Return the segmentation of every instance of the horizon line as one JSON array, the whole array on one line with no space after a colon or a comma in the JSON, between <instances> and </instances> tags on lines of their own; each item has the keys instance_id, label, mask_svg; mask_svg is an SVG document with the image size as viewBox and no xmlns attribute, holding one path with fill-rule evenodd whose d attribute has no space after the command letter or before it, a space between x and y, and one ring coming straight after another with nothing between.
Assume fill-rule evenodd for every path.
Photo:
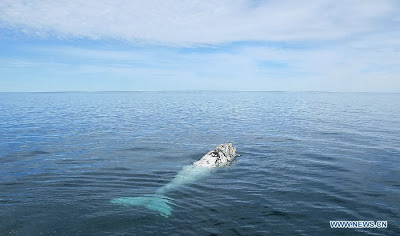
<instances>
[{"instance_id":1,"label":"horizon line","mask_svg":"<svg viewBox=\"0 0 400 236\"><path fill-rule=\"evenodd\" d=\"M108 92L111 93L116 92L114 93L123 92L289 92L306 92L313 93L311 92L318 93L379 93L392 94L396 94L400 93L400 91L338 91L316 90L191 90L186 90L76 90L54 91L0 91L0 93L104 93Z\"/></svg>"}]
</instances>

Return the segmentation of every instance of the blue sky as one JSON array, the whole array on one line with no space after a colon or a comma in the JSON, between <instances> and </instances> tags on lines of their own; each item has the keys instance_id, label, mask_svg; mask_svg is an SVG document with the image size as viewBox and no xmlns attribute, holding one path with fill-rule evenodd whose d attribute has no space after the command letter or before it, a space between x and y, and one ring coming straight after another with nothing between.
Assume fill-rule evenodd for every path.
<instances>
[{"instance_id":1,"label":"blue sky","mask_svg":"<svg viewBox=\"0 0 400 236\"><path fill-rule=\"evenodd\" d=\"M208 90L322 91L351 91L400 92L400 2L388 0L345 0L341 1L317 0L296 1L248 0L191 1L181 0L148 1L104 0L93 1L71 0L47 1L1 0L0 5L0 91L63 91Z\"/></svg>"}]
</instances>

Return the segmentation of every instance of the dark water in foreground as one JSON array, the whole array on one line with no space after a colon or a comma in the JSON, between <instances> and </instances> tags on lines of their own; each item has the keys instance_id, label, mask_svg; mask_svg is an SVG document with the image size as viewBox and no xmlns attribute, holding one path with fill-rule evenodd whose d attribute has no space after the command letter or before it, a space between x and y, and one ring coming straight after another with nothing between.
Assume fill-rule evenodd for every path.
<instances>
[{"instance_id":1,"label":"dark water in foreground","mask_svg":"<svg viewBox=\"0 0 400 236\"><path fill-rule=\"evenodd\" d=\"M397 235L400 230L400 94L344 93L229 92L105 92L98 93L0 93L0 235L144 235L148 234L207 235L263 235L268 233L325 235L344 234ZM185 166L200 158L216 145L228 141L234 142L241 156L234 165L213 171L208 177L170 192L168 196L173 204L173 214L167 219L143 207L127 207L111 204L113 198L151 194L171 180ZM329 220L388 220L388 229L330 229Z\"/></svg>"}]
</instances>

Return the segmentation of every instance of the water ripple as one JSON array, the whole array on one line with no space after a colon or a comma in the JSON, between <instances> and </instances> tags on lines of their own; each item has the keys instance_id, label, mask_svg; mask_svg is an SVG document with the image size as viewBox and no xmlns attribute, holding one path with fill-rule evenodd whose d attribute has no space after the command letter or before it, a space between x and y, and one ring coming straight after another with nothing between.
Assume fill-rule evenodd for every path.
<instances>
[{"instance_id":1,"label":"water ripple","mask_svg":"<svg viewBox=\"0 0 400 236\"><path fill-rule=\"evenodd\" d=\"M0 94L0 217L0 234L38 235L42 234L79 235L263 235L267 234L302 235L334 235L341 234L398 235L400 231L399 218L400 175L398 158L400 154L400 98L398 94L221 92L165 92L105 93ZM213 170L208 176L165 193L173 212L169 218L165 218L144 207L130 207L111 204L110 199L154 194L159 188L170 182L183 167L196 161L217 144L229 141L234 142L241 156L229 167ZM329 220L388 220L388 229L331 230Z\"/></svg>"}]
</instances>

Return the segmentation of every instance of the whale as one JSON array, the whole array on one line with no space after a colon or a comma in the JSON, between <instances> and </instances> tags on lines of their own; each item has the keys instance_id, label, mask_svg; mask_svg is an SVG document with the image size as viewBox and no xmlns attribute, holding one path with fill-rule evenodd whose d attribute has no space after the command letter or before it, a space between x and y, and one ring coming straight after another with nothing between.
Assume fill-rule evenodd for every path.
<instances>
[{"instance_id":1,"label":"whale","mask_svg":"<svg viewBox=\"0 0 400 236\"><path fill-rule=\"evenodd\" d=\"M210 174L212 169L228 166L232 164L237 156L235 148L232 143L226 143L218 145L214 150L210 151L201 158L190 165L182 168L170 182L156 190L157 191L153 194L136 197L122 197L113 199L109 202L116 204L127 206L143 206L150 210L157 212L160 215L167 218L172 214L173 210L171 199L166 196L167 193L175 190L183 186L197 181L205 177Z\"/></svg>"}]
</instances>

